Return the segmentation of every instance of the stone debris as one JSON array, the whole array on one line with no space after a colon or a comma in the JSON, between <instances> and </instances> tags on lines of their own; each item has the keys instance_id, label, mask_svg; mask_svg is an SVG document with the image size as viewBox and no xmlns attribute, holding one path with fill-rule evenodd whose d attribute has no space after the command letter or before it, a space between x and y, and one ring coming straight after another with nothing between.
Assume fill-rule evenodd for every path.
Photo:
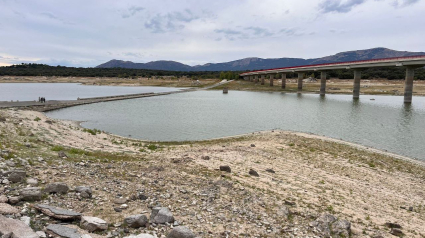
<instances>
[{"instance_id":1,"label":"stone debris","mask_svg":"<svg viewBox=\"0 0 425 238\"><path fill-rule=\"evenodd\" d=\"M108 229L108 223L100 218L87 216L82 216L81 220L80 225L81 228L86 230L90 232L106 230Z\"/></svg>"},{"instance_id":2,"label":"stone debris","mask_svg":"<svg viewBox=\"0 0 425 238\"><path fill-rule=\"evenodd\" d=\"M69 188L67 184L66 183L56 182L57 183L52 183L47 185L43 191L45 193L57 193L66 194L68 192Z\"/></svg>"},{"instance_id":3,"label":"stone debris","mask_svg":"<svg viewBox=\"0 0 425 238\"><path fill-rule=\"evenodd\" d=\"M250 175L255 177L259 177L259 176L258 172L252 169L250 169L249 172Z\"/></svg>"},{"instance_id":4,"label":"stone debris","mask_svg":"<svg viewBox=\"0 0 425 238\"><path fill-rule=\"evenodd\" d=\"M8 215L17 214L21 212L16 208L6 203L0 203L0 214L4 215Z\"/></svg>"},{"instance_id":5,"label":"stone debris","mask_svg":"<svg viewBox=\"0 0 425 238\"><path fill-rule=\"evenodd\" d=\"M325 213L320 216L314 221L310 223L310 226L316 228L322 236L329 237L332 235L334 235L342 237L349 237L351 234L351 223L345 220L338 220L335 216Z\"/></svg>"},{"instance_id":6,"label":"stone debris","mask_svg":"<svg viewBox=\"0 0 425 238\"><path fill-rule=\"evenodd\" d=\"M26 176L26 172L22 170L15 170L8 172L8 180L13 183L17 183L22 182L24 181Z\"/></svg>"},{"instance_id":7,"label":"stone debris","mask_svg":"<svg viewBox=\"0 0 425 238\"><path fill-rule=\"evenodd\" d=\"M92 191L90 187L84 186L79 186L75 188L75 191L80 194L81 197L86 198L91 198L92 196Z\"/></svg>"},{"instance_id":8,"label":"stone debris","mask_svg":"<svg viewBox=\"0 0 425 238\"><path fill-rule=\"evenodd\" d=\"M47 205L39 204L38 204L33 207L35 208L44 214L50 217L61 220L77 220L81 218L81 214L73 211L67 210L60 208L55 207Z\"/></svg>"},{"instance_id":9,"label":"stone debris","mask_svg":"<svg viewBox=\"0 0 425 238\"><path fill-rule=\"evenodd\" d=\"M124 219L124 223L128 225L130 227L134 228L138 228L146 226L148 223L149 222L147 217L145 215L139 214L138 215L134 215L127 217Z\"/></svg>"},{"instance_id":10,"label":"stone debris","mask_svg":"<svg viewBox=\"0 0 425 238\"><path fill-rule=\"evenodd\" d=\"M2 215L0 215L0 235L3 235L2 237L21 238L39 238L39 236L27 225L24 222L6 217ZM3 236L7 234L9 236Z\"/></svg>"},{"instance_id":11,"label":"stone debris","mask_svg":"<svg viewBox=\"0 0 425 238\"><path fill-rule=\"evenodd\" d=\"M226 166L221 166L219 167L220 171L222 171L226 172L231 173L231 169L230 166L224 165Z\"/></svg>"},{"instance_id":12,"label":"stone debris","mask_svg":"<svg viewBox=\"0 0 425 238\"><path fill-rule=\"evenodd\" d=\"M123 237L125 238L156 238L155 236L148 234L145 233L146 234L133 235Z\"/></svg>"},{"instance_id":13,"label":"stone debris","mask_svg":"<svg viewBox=\"0 0 425 238\"><path fill-rule=\"evenodd\" d=\"M54 237L73 238L82 238L82 236L77 230L77 229L67 227L62 225L56 224L50 224L45 228L46 233Z\"/></svg>"},{"instance_id":14,"label":"stone debris","mask_svg":"<svg viewBox=\"0 0 425 238\"><path fill-rule=\"evenodd\" d=\"M174 222L174 218L172 213L168 208L164 207L156 207L152 209L152 212L150 218L151 222L159 224L172 223Z\"/></svg>"},{"instance_id":15,"label":"stone debris","mask_svg":"<svg viewBox=\"0 0 425 238\"><path fill-rule=\"evenodd\" d=\"M19 194L20 196L20 200L27 201L37 201L41 200L42 195L41 188L39 187L27 187L29 188L24 188L20 190ZM9 199L10 201L10 198Z\"/></svg>"},{"instance_id":16,"label":"stone debris","mask_svg":"<svg viewBox=\"0 0 425 238\"><path fill-rule=\"evenodd\" d=\"M167 238L195 238L195 234L188 228L185 226L180 226L173 228L173 229L167 236Z\"/></svg>"}]
</instances>

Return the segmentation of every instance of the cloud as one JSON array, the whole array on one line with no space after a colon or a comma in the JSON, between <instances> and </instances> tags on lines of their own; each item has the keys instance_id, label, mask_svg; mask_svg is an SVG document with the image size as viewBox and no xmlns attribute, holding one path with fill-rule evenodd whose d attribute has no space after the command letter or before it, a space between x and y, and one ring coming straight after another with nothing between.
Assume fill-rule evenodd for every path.
<instances>
[{"instance_id":1,"label":"cloud","mask_svg":"<svg viewBox=\"0 0 425 238\"><path fill-rule=\"evenodd\" d=\"M184 28L186 23L189 23L195 20L199 19L199 17L194 15L189 9L187 9L181 12L172 12L164 15L160 14L156 15L145 23L146 28L151 30L152 33L159 33L170 32L180 30Z\"/></svg>"},{"instance_id":2,"label":"cloud","mask_svg":"<svg viewBox=\"0 0 425 238\"><path fill-rule=\"evenodd\" d=\"M346 13L352 10L352 8L358 5L362 4L367 0L344 0L346 1L340 0L325 0L319 4L319 10L323 13L329 13L333 12L340 13Z\"/></svg>"},{"instance_id":3,"label":"cloud","mask_svg":"<svg viewBox=\"0 0 425 238\"><path fill-rule=\"evenodd\" d=\"M123 19L124 18L129 18L144 10L146 8L135 6L130 6L132 7L128 8L126 12L121 15Z\"/></svg>"},{"instance_id":4,"label":"cloud","mask_svg":"<svg viewBox=\"0 0 425 238\"><path fill-rule=\"evenodd\" d=\"M52 13L48 12L43 12L40 14L48 18L53 20L58 21L64 24L73 25L74 23L64 20L58 17Z\"/></svg>"},{"instance_id":5,"label":"cloud","mask_svg":"<svg viewBox=\"0 0 425 238\"><path fill-rule=\"evenodd\" d=\"M248 27L244 29L247 30L252 31L253 35L259 37L265 37L274 35L274 33L270 32L268 29L259 27Z\"/></svg>"},{"instance_id":6,"label":"cloud","mask_svg":"<svg viewBox=\"0 0 425 238\"><path fill-rule=\"evenodd\" d=\"M396 7L404 7L415 4L416 3L420 1L421 0L396 0L393 2L393 6Z\"/></svg>"}]
</instances>

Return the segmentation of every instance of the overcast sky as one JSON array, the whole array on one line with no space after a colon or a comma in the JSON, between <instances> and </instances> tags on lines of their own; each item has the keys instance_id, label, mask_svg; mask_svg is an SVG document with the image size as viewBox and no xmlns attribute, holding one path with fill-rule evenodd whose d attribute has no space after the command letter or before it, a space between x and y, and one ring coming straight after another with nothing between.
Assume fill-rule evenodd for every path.
<instances>
[{"instance_id":1,"label":"overcast sky","mask_svg":"<svg viewBox=\"0 0 425 238\"><path fill-rule=\"evenodd\" d=\"M285 57L312 58L330 55L343 51L383 47L397 50L416 51L425 51L425 0L230 0L121 0L0 0L0 65L5 65L26 62L35 62L56 65L92 67L112 59L118 59L136 62L146 62L158 60L173 60L192 65L230 61L248 57L277 58Z\"/></svg>"}]
</instances>

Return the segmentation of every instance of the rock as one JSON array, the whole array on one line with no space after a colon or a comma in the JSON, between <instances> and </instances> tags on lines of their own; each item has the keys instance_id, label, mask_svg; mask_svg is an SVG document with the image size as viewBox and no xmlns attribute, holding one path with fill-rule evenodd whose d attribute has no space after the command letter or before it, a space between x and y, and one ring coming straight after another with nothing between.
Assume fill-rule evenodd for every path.
<instances>
[{"instance_id":1,"label":"rock","mask_svg":"<svg viewBox=\"0 0 425 238\"><path fill-rule=\"evenodd\" d=\"M60 151L58 153L58 157L61 158L68 158L68 156L64 153L66 152Z\"/></svg>"},{"instance_id":2,"label":"rock","mask_svg":"<svg viewBox=\"0 0 425 238\"><path fill-rule=\"evenodd\" d=\"M337 218L332 215L328 214L323 214L314 221L310 223L310 226L315 227L326 237L330 237L331 236L331 232L330 228L331 224L337 220Z\"/></svg>"},{"instance_id":3,"label":"rock","mask_svg":"<svg viewBox=\"0 0 425 238\"><path fill-rule=\"evenodd\" d=\"M45 193L57 193L66 194L68 192L69 188L67 184L59 182L55 182L57 183L52 183L47 185L43 191Z\"/></svg>"},{"instance_id":4,"label":"rock","mask_svg":"<svg viewBox=\"0 0 425 238\"><path fill-rule=\"evenodd\" d=\"M173 229L167 236L167 238L195 238L195 234L188 228L184 226L180 226L173 228Z\"/></svg>"},{"instance_id":5,"label":"rock","mask_svg":"<svg viewBox=\"0 0 425 238\"><path fill-rule=\"evenodd\" d=\"M80 233L75 229L60 225L56 224L50 224L45 228L46 233L54 237L74 238L80 238L82 237Z\"/></svg>"},{"instance_id":6,"label":"rock","mask_svg":"<svg viewBox=\"0 0 425 238\"><path fill-rule=\"evenodd\" d=\"M202 156L201 159L204 160L210 160L210 157L208 156Z\"/></svg>"},{"instance_id":7,"label":"rock","mask_svg":"<svg viewBox=\"0 0 425 238\"><path fill-rule=\"evenodd\" d=\"M37 201L41 200L42 193L41 192L41 188L39 187L27 187L29 188L24 188L19 191L20 196L20 200L27 201ZM9 199L10 201L10 198Z\"/></svg>"},{"instance_id":8,"label":"rock","mask_svg":"<svg viewBox=\"0 0 425 238\"><path fill-rule=\"evenodd\" d=\"M156 224L172 223L174 222L174 218L171 212L168 208L164 207L156 207L152 209L152 212L150 218L151 222L158 223Z\"/></svg>"},{"instance_id":9,"label":"rock","mask_svg":"<svg viewBox=\"0 0 425 238\"><path fill-rule=\"evenodd\" d=\"M404 235L404 234L401 230L396 228L392 228L390 232L390 234L395 235L393 236L403 237Z\"/></svg>"},{"instance_id":10,"label":"rock","mask_svg":"<svg viewBox=\"0 0 425 238\"><path fill-rule=\"evenodd\" d=\"M251 144L250 146L252 147L256 147L255 144Z\"/></svg>"},{"instance_id":11,"label":"rock","mask_svg":"<svg viewBox=\"0 0 425 238\"><path fill-rule=\"evenodd\" d=\"M266 172L273 173L274 173L276 172L272 169L267 169Z\"/></svg>"},{"instance_id":12,"label":"rock","mask_svg":"<svg viewBox=\"0 0 425 238\"><path fill-rule=\"evenodd\" d=\"M38 238L39 236L28 226L23 222L18 220L8 218L4 217L6 216L0 215L0 234L4 234L2 235L8 234L11 236L9 237L18 238Z\"/></svg>"},{"instance_id":13,"label":"rock","mask_svg":"<svg viewBox=\"0 0 425 238\"><path fill-rule=\"evenodd\" d=\"M8 215L17 214L21 212L16 208L6 203L0 203L0 214L4 215ZM1 233L1 229L0 231Z\"/></svg>"},{"instance_id":14,"label":"rock","mask_svg":"<svg viewBox=\"0 0 425 238\"><path fill-rule=\"evenodd\" d=\"M294 206L297 204L293 201L288 200L284 200L285 205Z\"/></svg>"},{"instance_id":15,"label":"rock","mask_svg":"<svg viewBox=\"0 0 425 238\"><path fill-rule=\"evenodd\" d=\"M231 173L231 169L230 166L226 166L228 165L224 166L220 166L220 171L224 171L230 173Z\"/></svg>"},{"instance_id":16,"label":"rock","mask_svg":"<svg viewBox=\"0 0 425 238\"><path fill-rule=\"evenodd\" d=\"M105 221L101 219L96 217L82 216L81 220L80 225L81 228L86 230L90 232L106 230L108 229L108 223Z\"/></svg>"},{"instance_id":17,"label":"rock","mask_svg":"<svg viewBox=\"0 0 425 238\"><path fill-rule=\"evenodd\" d=\"M26 180L27 184L34 186L38 185L38 180L33 178L29 178Z\"/></svg>"},{"instance_id":18,"label":"rock","mask_svg":"<svg viewBox=\"0 0 425 238\"><path fill-rule=\"evenodd\" d=\"M346 220L339 220L335 222L334 222L331 227L332 229L332 233L333 235L337 235L337 237L350 237L351 231L351 223Z\"/></svg>"},{"instance_id":19,"label":"rock","mask_svg":"<svg viewBox=\"0 0 425 238\"><path fill-rule=\"evenodd\" d=\"M0 195L0 203L7 203L8 202L8 198L4 195Z\"/></svg>"},{"instance_id":20,"label":"rock","mask_svg":"<svg viewBox=\"0 0 425 238\"><path fill-rule=\"evenodd\" d=\"M15 204L19 203L20 201L20 197L13 196L8 198L10 204L14 205Z\"/></svg>"},{"instance_id":21,"label":"rock","mask_svg":"<svg viewBox=\"0 0 425 238\"><path fill-rule=\"evenodd\" d=\"M9 172L8 173L8 180L13 183L23 182L24 181L26 176L26 172L22 170L14 170Z\"/></svg>"},{"instance_id":22,"label":"rock","mask_svg":"<svg viewBox=\"0 0 425 238\"><path fill-rule=\"evenodd\" d=\"M91 198L92 196L92 191L90 187L83 186L79 186L75 188L75 191L78 193L80 193L80 196L84 198Z\"/></svg>"},{"instance_id":23,"label":"rock","mask_svg":"<svg viewBox=\"0 0 425 238\"><path fill-rule=\"evenodd\" d=\"M255 170L251 169L250 168L249 173L251 176L259 177L259 175Z\"/></svg>"},{"instance_id":24,"label":"rock","mask_svg":"<svg viewBox=\"0 0 425 238\"><path fill-rule=\"evenodd\" d=\"M149 234L143 233L145 234L133 235L132 235L124 237L125 238L155 238L155 237Z\"/></svg>"},{"instance_id":25,"label":"rock","mask_svg":"<svg viewBox=\"0 0 425 238\"><path fill-rule=\"evenodd\" d=\"M61 220L75 220L80 219L81 215L82 214L73 211L67 210L60 208L55 207L41 204L37 204L33 207L35 208L44 214L50 217Z\"/></svg>"},{"instance_id":26,"label":"rock","mask_svg":"<svg viewBox=\"0 0 425 238\"><path fill-rule=\"evenodd\" d=\"M28 226L30 226L31 220L31 218L27 216L23 216L19 219L26 224Z\"/></svg>"},{"instance_id":27,"label":"rock","mask_svg":"<svg viewBox=\"0 0 425 238\"><path fill-rule=\"evenodd\" d=\"M36 234L41 238L46 238L47 236L45 232L41 231L36 231Z\"/></svg>"},{"instance_id":28,"label":"rock","mask_svg":"<svg viewBox=\"0 0 425 238\"><path fill-rule=\"evenodd\" d=\"M125 198L116 198L114 201L115 204L125 204L127 201L127 199Z\"/></svg>"},{"instance_id":29,"label":"rock","mask_svg":"<svg viewBox=\"0 0 425 238\"><path fill-rule=\"evenodd\" d=\"M388 223L383 224L389 228L393 228L402 229L402 226L396 223L386 222Z\"/></svg>"},{"instance_id":30,"label":"rock","mask_svg":"<svg viewBox=\"0 0 425 238\"><path fill-rule=\"evenodd\" d=\"M115 212L122 212L122 209L119 207L115 207L113 208Z\"/></svg>"},{"instance_id":31,"label":"rock","mask_svg":"<svg viewBox=\"0 0 425 238\"><path fill-rule=\"evenodd\" d=\"M125 223L130 227L135 228L144 227L148 223L148 219L145 215L139 214L137 215L133 215L128 217L124 219L124 223Z\"/></svg>"}]
</instances>

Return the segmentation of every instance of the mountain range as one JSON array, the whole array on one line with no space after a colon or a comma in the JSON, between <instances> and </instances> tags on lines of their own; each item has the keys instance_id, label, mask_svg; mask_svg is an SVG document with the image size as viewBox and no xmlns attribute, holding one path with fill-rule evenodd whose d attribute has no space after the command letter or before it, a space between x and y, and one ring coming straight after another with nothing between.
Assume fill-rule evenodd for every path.
<instances>
[{"instance_id":1,"label":"mountain range","mask_svg":"<svg viewBox=\"0 0 425 238\"><path fill-rule=\"evenodd\" d=\"M421 55L425 55L425 52L417 52L397 51L381 47L379 48L342 52L337 54L320 58L307 59L297 58L274 58L270 59L254 58L248 58L222 63L209 63L202 65L191 66L174 61L167 61L163 60L159 61L154 61L146 63L136 63L129 61L118 60L114 59L99 65L95 68L120 68L143 69L157 70L178 71L238 71L255 70L306 65L328 63L351 61L375 59L383 58L398 57Z\"/></svg>"}]
</instances>

